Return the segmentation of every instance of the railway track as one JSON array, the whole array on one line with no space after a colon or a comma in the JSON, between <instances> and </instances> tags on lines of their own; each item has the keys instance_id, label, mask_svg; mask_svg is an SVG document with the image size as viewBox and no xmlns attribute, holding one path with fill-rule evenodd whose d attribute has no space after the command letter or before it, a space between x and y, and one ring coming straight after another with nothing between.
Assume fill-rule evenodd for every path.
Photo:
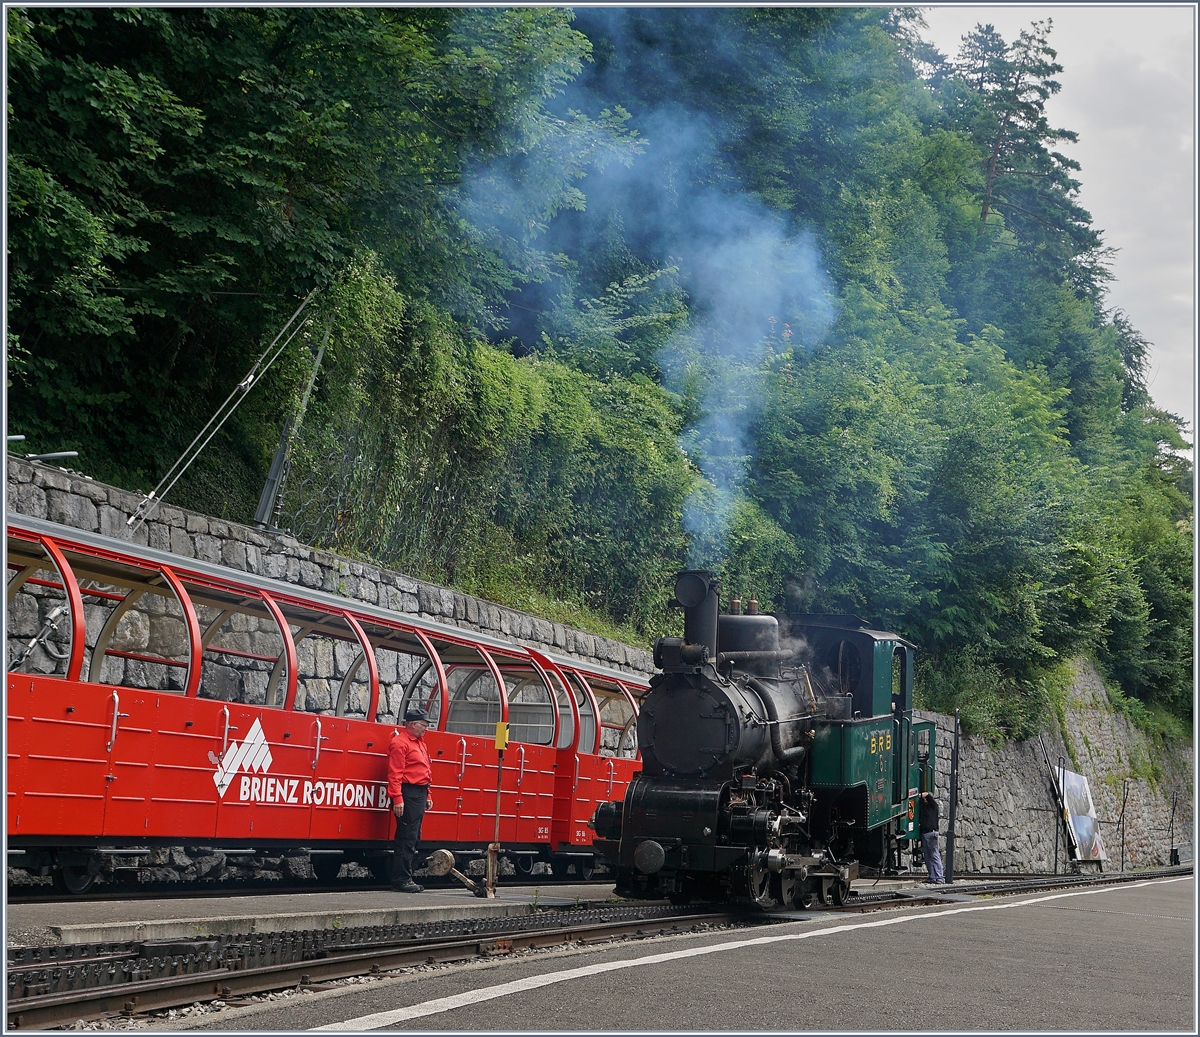
<instances>
[{"instance_id":1,"label":"railway track","mask_svg":"<svg viewBox=\"0 0 1200 1037\"><path fill-rule=\"evenodd\" d=\"M766 925L822 914L851 914L899 907L943 904L963 896L1020 894L1056 889L1113 884L1194 873L1191 865L1138 872L1000 879L938 888L853 892L846 906L806 912L763 912L744 906L675 906L651 903L551 909L515 918L469 918L400 925L266 934L224 935L192 941L157 941L10 949L7 964L9 1029L35 1029L74 1024L75 1020L138 1015L216 999L235 1004L242 998L288 988L319 990L332 981L421 965L458 962L535 948L683 934L722 925Z\"/></svg>"},{"instance_id":2,"label":"railway track","mask_svg":"<svg viewBox=\"0 0 1200 1037\"><path fill-rule=\"evenodd\" d=\"M517 918L469 919L391 926L213 937L205 940L84 945L75 947L23 948L9 954L7 1020L9 1029L42 1029L73 1024L77 1020L139 1014L215 999L230 1000L289 987L316 990L329 981L418 965L457 962L533 948L606 941L624 936L647 937L682 933L721 924L768 924L769 916L724 908L682 908L654 903L597 908L551 910Z\"/></svg>"}]
</instances>

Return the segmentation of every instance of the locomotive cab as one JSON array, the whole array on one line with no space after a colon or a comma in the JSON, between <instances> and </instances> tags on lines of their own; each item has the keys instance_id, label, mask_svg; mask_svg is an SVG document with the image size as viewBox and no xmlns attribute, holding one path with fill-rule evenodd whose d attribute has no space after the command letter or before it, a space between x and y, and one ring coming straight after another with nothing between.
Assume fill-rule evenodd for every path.
<instances>
[{"instance_id":1,"label":"locomotive cab","mask_svg":"<svg viewBox=\"0 0 1200 1037\"><path fill-rule=\"evenodd\" d=\"M637 721L644 770L628 786L624 800L599 805L593 819L598 848L618 866L617 894L637 898L748 900L764 906L807 906L817 899L842 903L860 866L884 870L898 861L898 839L911 827L917 778L911 719L913 646L895 634L871 629L857 617L759 614L752 600L748 612L719 613L717 580L711 572L691 570L678 574L675 603L684 609L684 637L659 639L653 652L657 668Z\"/></svg>"}]
</instances>

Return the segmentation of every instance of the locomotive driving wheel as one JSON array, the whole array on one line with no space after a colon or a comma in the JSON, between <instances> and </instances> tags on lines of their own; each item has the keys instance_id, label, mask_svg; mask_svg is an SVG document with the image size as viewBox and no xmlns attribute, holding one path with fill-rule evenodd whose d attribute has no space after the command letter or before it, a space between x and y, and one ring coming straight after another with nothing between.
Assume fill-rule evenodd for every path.
<instances>
[{"instance_id":1,"label":"locomotive driving wheel","mask_svg":"<svg viewBox=\"0 0 1200 1037\"><path fill-rule=\"evenodd\" d=\"M766 866L765 859L760 859L756 853L752 863L747 867L748 887L749 897L762 907L772 907L776 902L771 888L773 875Z\"/></svg>"},{"instance_id":2,"label":"locomotive driving wheel","mask_svg":"<svg viewBox=\"0 0 1200 1037\"><path fill-rule=\"evenodd\" d=\"M817 894L810 880L805 880L796 884L796 890L794 896L794 902L796 907L801 910L809 910L813 907L817 900Z\"/></svg>"},{"instance_id":3,"label":"locomotive driving wheel","mask_svg":"<svg viewBox=\"0 0 1200 1037\"><path fill-rule=\"evenodd\" d=\"M844 906L848 897L850 889L849 882L839 879L835 879L830 885L830 898L835 906L839 907Z\"/></svg>"},{"instance_id":4,"label":"locomotive driving wheel","mask_svg":"<svg viewBox=\"0 0 1200 1037\"><path fill-rule=\"evenodd\" d=\"M797 896L801 883L797 880L795 872L783 871L778 875L772 891L776 895L776 899L786 908L790 908L797 903Z\"/></svg>"}]
</instances>

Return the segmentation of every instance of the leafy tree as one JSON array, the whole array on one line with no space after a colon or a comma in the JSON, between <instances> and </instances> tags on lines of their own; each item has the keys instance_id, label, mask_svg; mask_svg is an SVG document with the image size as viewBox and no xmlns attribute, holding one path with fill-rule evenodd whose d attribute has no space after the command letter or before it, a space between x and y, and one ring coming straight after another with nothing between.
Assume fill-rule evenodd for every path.
<instances>
[{"instance_id":1,"label":"leafy tree","mask_svg":"<svg viewBox=\"0 0 1200 1037\"><path fill-rule=\"evenodd\" d=\"M1061 73L1045 22L1009 41L979 25L952 61L925 42L912 9L782 8L457 8L9 9L9 336L12 421L35 448L78 447L91 474L143 488L167 467L305 293L321 287L311 323L179 489L180 502L248 519L279 430L312 372L309 346L329 338L315 393L295 444L282 509L298 536L509 602L647 636L669 628L662 588L689 559L719 569L726 588L778 608L856 612L919 643L924 701L963 712L980 730L1032 732L1066 656L1090 651L1129 695L1182 717L1191 711L1191 478L1182 419L1153 409L1145 383L1149 345L1122 312L1106 309L1107 251L1078 198L1080 167L1055 148L1075 138L1044 115Z\"/></svg>"}]
</instances>

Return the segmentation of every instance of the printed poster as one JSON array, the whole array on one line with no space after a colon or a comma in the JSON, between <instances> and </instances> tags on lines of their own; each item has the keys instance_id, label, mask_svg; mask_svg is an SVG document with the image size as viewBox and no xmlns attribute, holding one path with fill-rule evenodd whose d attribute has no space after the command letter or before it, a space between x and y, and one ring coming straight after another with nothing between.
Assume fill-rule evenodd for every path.
<instances>
[{"instance_id":1,"label":"printed poster","mask_svg":"<svg viewBox=\"0 0 1200 1037\"><path fill-rule=\"evenodd\" d=\"M1056 781L1061 779L1062 785L1061 793L1069 818L1073 845L1072 849L1075 859L1082 861L1103 861L1109 859L1104 846L1087 778L1074 772L1055 768Z\"/></svg>"}]
</instances>

